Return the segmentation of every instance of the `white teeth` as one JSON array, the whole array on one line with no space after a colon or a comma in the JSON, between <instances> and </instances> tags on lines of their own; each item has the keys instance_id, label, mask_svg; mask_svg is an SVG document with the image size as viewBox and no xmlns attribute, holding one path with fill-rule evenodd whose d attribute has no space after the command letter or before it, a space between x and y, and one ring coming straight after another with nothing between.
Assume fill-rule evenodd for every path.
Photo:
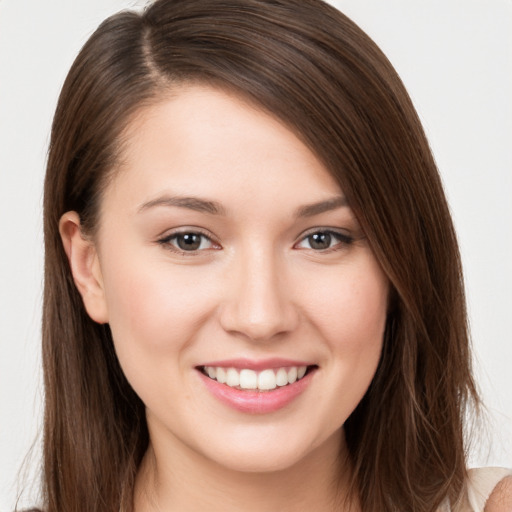
<instances>
[{"instance_id":1,"label":"white teeth","mask_svg":"<svg viewBox=\"0 0 512 512\"><path fill-rule=\"evenodd\" d=\"M226 371L225 369L221 367L217 367L216 370L216 378L218 382L223 384L226 383Z\"/></svg>"},{"instance_id":2,"label":"white teeth","mask_svg":"<svg viewBox=\"0 0 512 512\"><path fill-rule=\"evenodd\" d=\"M291 385L293 383L297 380L298 370L297 372L297 367L291 367L288 371L288 381Z\"/></svg>"},{"instance_id":3,"label":"white teeth","mask_svg":"<svg viewBox=\"0 0 512 512\"><path fill-rule=\"evenodd\" d=\"M273 370L268 369L261 372L258 376L258 389L263 390L268 390L275 389L277 386L276 380L276 376Z\"/></svg>"},{"instance_id":4,"label":"white teeth","mask_svg":"<svg viewBox=\"0 0 512 512\"><path fill-rule=\"evenodd\" d=\"M217 380L220 384L225 384L231 387L248 390L255 390L266 391L292 384L306 376L307 366L293 367L285 367L274 369L266 369L259 372L249 369L241 369L207 366L203 371L212 379Z\"/></svg>"},{"instance_id":5,"label":"white teeth","mask_svg":"<svg viewBox=\"0 0 512 512\"><path fill-rule=\"evenodd\" d=\"M276 382L277 386L284 386L288 384L288 378L286 369L282 368L281 368L277 371L276 378Z\"/></svg>"},{"instance_id":6,"label":"white teeth","mask_svg":"<svg viewBox=\"0 0 512 512\"><path fill-rule=\"evenodd\" d=\"M231 387L236 387L240 385L240 375L237 370L233 368L229 368L227 371L226 378L226 384Z\"/></svg>"},{"instance_id":7,"label":"white teeth","mask_svg":"<svg viewBox=\"0 0 512 512\"><path fill-rule=\"evenodd\" d=\"M240 371L240 384L239 384L242 389L258 389L258 376L255 371L248 369L244 369Z\"/></svg>"}]
</instances>

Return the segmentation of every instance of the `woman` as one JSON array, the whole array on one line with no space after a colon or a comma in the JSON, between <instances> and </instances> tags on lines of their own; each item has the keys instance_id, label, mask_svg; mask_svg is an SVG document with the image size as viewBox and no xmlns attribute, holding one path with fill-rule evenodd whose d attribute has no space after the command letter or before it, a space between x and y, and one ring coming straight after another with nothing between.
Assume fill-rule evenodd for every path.
<instances>
[{"instance_id":1,"label":"woman","mask_svg":"<svg viewBox=\"0 0 512 512\"><path fill-rule=\"evenodd\" d=\"M437 171L413 106L393 68L371 40L339 12L317 0L158 0L142 16L124 12L105 21L85 45L66 79L54 120L45 188L46 265L43 334L46 396L44 467L45 510L271 510L478 510L505 472L467 476L463 419L479 402L471 374L459 257L454 232ZM491 495L485 510L508 510L510 481L502 480ZM485 489L475 480L488 478Z\"/></svg>"}]
</instances>

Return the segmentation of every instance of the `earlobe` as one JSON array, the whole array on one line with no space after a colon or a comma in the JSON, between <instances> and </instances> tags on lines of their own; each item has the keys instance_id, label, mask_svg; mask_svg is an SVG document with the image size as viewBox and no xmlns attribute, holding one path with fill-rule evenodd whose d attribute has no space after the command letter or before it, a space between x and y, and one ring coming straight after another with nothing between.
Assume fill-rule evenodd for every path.
<instances>
[{"instance_id":1,"label":"earlobe","mask_svg":"<svg viewBox=\"0 0 512 512\"><path fill-rule=\"evenodd\" d=\"M97 250L93 242L82 233L79 215L73 211L64 213L59 222L59 230L65 252L67 256L75 284L81 296L88 314L95 321L99 323L108 323L108 313L102 275Z\"/></svg>"}]
</instances>

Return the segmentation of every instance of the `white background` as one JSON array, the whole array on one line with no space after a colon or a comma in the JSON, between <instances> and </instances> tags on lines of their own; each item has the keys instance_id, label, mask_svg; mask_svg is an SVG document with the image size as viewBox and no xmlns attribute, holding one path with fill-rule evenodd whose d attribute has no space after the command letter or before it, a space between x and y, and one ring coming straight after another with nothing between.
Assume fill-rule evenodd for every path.
<instances>
[{"instance_id":1,"label":"white background","mask_svg":"<svg viewBox=\"0 0 512 512\"><path fill-rule=\"evenodd\" d=\"M423 121L446 187L459 236L464 263L479 385L490 413L489 435L493 446L487 450L486 434L476 441L484 449L472 451L471 463L475 465L490 464L512 466L512 348L510 326L512 310L512 0L333 0L334 4L366 30L382 48L403 78ZM114 0L0 0L0 512L12 512L20 480L17 474L20 464L37 436L41 423L42 397L40 361L40 316L42 281L42 182L51 120L58 93L72 60L93 29L109 14L126 7L142 5L144 1ZM35 475L38 469L38 443L28 466ZM31 478L23 485L30 488Z\"/></svg>"}]
</instances>

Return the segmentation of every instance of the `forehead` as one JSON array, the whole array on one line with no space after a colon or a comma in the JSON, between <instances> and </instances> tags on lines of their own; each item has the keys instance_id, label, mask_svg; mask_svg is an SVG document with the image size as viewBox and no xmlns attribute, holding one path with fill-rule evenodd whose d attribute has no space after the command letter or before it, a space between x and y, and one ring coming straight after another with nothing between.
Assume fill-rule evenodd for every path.
<instances>
[{"instance_id":1,"label":"forehead","mask_svg":"<svg viewBox=\"0 0 512 512\"><path fill-rule=\"evenodd\" d=\"M235 94L205 86L181 86L154 104L141 108L131 120L124 132L119 171L115 180L117 189L124 182L130 182L137 195L152 195L167 188L176 193L194 193L202 195L217 195L221 201L228 186L237 190L239 196L252 196L259 192L283 198L302 189L305 193L315 191L319 195L331 195L340 191L337 183L314 154L284 123Z\"/></svg>"}]
</instances>

